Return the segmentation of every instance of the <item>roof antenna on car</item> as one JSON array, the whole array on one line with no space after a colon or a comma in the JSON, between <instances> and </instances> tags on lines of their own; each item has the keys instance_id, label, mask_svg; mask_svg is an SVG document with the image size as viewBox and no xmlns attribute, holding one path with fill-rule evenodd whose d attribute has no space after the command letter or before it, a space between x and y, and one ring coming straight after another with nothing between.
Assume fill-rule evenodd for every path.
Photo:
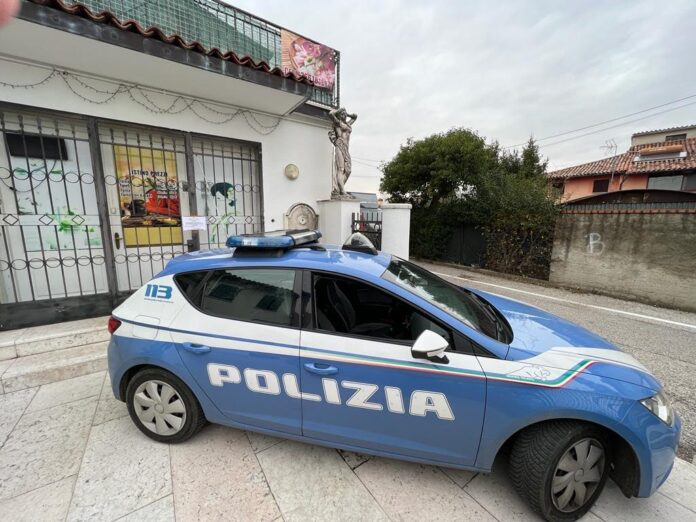
<instances>
[{"instance_id":1,"label":"roof antenna on car","mask_svg":"<svg viewBox=\"0 0 696 522\"><path fill-rule=\"evenodd\" d=\"M360 233L357 232L350 235L342 247L342 250L355 251L377 256L378 252L373 244L367 237Z\"/></svg>"}]
</instances>

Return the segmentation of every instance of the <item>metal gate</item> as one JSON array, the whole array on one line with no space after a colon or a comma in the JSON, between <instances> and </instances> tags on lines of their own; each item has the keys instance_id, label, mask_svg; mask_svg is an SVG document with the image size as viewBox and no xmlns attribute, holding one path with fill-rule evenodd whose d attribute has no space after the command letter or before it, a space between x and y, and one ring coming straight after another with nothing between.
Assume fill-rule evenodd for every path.
<instances>
[{"instance_id":1,"label":"metal gate","mask_svg":"<svg viewBox=\"0 0 696 522\"><path fill-rule=\"evenodd\" d=\"M370 240L377 250L381 250L382 226L382 216L381 211L371 210L352 214L352 224L351 229L353 233L358 232L364 235Z\"/></svg>"},{"instance_id":2,"label":"metal gate","mask_svg":"<svg viewBox=\"0 0 696 522\"><path fill-rule=\"evenodd\" d=\"M224 245L228 236L234 234L255 233L263 231L263 213L261 191L260 147L256 144L211 138L193 137L192 144L193 169L195 176L196 207L198 214L206 216L207 222L207 230L200 233L200 248L216 248Z\"/></svg>"},{"instance_id":3,"label":"metal gate","mask_svg":"<svg viewBox=\"0 0 696 522\"><path fill-rule=\"evenodd\" d=\"M185 149L183 136L148 129L104 124L100 124L98 129L102 172L106 190L106 205L116 278L115 284L119 300L141 286L164 268L167 261L186 250L185 236L182 229L181 215L190 215L188 199L181 185L186 182Z\"/></svg>"},{"instance_id":4,"label":"metal gate","mask_svg":"<svg viewBox=\"0 0 696 522\"><path fill-rule=\"evenodd\" d=\"M229 234L263 231L260 148L257 144L135 126L69 115L0 107L0 296L0 330L108 314L113 308L162 269L169 259L186 251L223 246ZM206 215L206 231L183 231L182 215Z\"/></svg>"}]
</instances>

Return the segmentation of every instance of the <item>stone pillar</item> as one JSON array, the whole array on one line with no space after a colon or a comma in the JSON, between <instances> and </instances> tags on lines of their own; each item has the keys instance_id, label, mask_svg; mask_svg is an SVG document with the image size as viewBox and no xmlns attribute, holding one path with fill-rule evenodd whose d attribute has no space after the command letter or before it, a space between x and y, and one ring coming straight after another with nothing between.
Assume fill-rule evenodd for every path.
<instances>
[{"instance_id":1,"label":"stone pillar","mask_svg":"<svg viewBox=\"0 0 696 522\"><path fill-rule=\"evenodd\" d=\"M381 250L407 260L409 259L410 223L411 204L384 203L381 208L382 210L382 229Z\"/></svg>"},{"instance_id":2,"label":"stone pillar","mask_svg":"<svg viewBox=\"0 0 696 522\"><path fill-rule=\"evenodd\" d=\"M351 233L352 213L360 213L360 201L353 199L332 199L318 201L319 217L319 229L322 234L322 242L327 244L338 245L342 245Z\"/></svg>"}]
</instances>

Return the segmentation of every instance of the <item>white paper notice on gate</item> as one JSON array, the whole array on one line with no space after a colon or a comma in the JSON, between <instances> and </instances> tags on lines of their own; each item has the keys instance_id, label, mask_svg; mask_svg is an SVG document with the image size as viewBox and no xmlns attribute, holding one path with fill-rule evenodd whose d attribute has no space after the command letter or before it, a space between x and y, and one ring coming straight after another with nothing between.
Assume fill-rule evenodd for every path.
<instances>
[{"instance_id":1,"label":"white paper notice on gate","mask_svg":"<svg viewBox=\"0 0 696 522\"><path fill-rule=\"evenodd\" d=\"M182 216L182 226L184 231L201 230L206 230L206 216L197 217L199 216Z\"/></svg>"}]
</instances>

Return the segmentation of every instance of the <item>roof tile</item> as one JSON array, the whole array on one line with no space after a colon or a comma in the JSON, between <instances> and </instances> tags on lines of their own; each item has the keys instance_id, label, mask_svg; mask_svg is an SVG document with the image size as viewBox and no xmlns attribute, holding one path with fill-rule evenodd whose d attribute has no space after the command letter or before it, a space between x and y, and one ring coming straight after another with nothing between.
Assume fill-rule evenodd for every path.
<instances>
[{"instance_id":1,"label":"roof tile","mask_svg":"<svg viewBox=\"0 0 696 522\"><path fill-rule=\"evenodd\" d=\"M666 146L666 142L649 143L633 146L625 153L600 160L558 170L549 173L548 176L553 179L563 179L614 173L627 175L651 173L672 172L696 170L696 138L691 138L684 140L669 141L668 145L683 145L686 155L685 157L666 159L649 159L649 156L639 161L634 161L641 149L649 149Z\"/></svg>"}]
</instances>

